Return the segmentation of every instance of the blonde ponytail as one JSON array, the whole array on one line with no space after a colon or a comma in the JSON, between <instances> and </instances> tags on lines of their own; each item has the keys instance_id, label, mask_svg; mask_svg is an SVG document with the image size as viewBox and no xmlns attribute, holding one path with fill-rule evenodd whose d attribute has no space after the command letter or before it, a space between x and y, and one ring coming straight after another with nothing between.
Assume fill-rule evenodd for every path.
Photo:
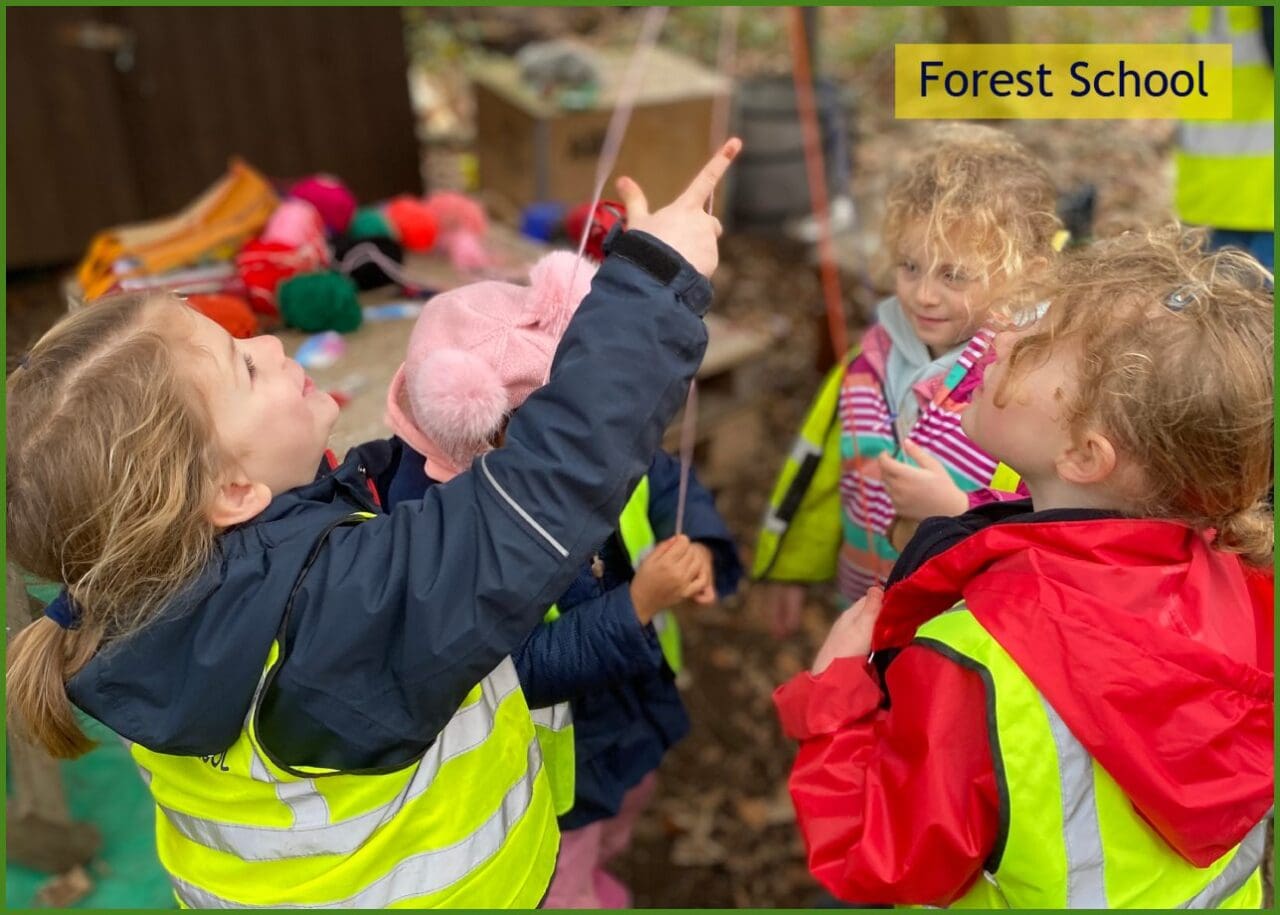
<instances>
[{"instance_id":1,"label":"blonde ponytail","mask_svg":"<svg viewBox=\"0 0 1280 915\"><path fill-rule=\"evenodd\" d=\"M74 758L82 755L95 745L81 730L66 691L66 682L93 657L101 643L101 630L66 630L43 616L24 628L9 644L6 677L7 723L11 730L24 734L56 758Z\"/></svg>"}]
</instances>

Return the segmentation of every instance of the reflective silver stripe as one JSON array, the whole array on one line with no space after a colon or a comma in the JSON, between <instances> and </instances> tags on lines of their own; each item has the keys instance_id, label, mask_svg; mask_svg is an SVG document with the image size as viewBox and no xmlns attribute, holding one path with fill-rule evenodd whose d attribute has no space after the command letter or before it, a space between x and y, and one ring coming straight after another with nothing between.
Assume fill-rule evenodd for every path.
<instances>
[{"instance_id":1,"label":"reflective silver stripe","mask_svg":"<svg viewBox=\"0 0 1280 915\"><path fill-rule=\"evenodd\" d=\"M655 544L649 544L637 552L634 565L637 569L639 566L655 548Z\"/></svg>"},{"instance_id":2,"label":"reflective silver stripe","mask_svg":"<svg viewBox=\"0 0 1280 915\"><path fill-rule=\"evenodd\" d=\"M501 496L517 513L520 517L553 546L562 556L567 558L569 553L560 543L525 511L501 486L495 479L487 466L487 453L480 458L480 463L486 477Z\"/></svg>"},{"instance_id":3,"label":"reflective silver stripe","mask_svg":"<svg viewBox=\"0 0 1280 915\"><path fill-rule=\"evenodd\" d=\"M1104 858L1096 802L1092 758L1070 731L1054 708L1041 696L1041 702L1047 714L1058 757L1058 766L1063 807L1063 835L1067 861L1066 908L1108 908L1104 877Z\"/></svg>"},{"instance_id":4,"label":"reflective silver stripe","mask_svg":"<svg viewBox=\"0 0 1280 915\"><path fill-rule=\"evenodd\" d=\"M295 903L249 904L226 899L171 875L175 893L183 903L194 908L382 908L403 900L444 890L482 865L501 849L507 837L529 808L536 778L543 764L536 739L529 742L527 770L507 792L497 810L473 832L453 845L405 858L387 874L359 892L344 899L321 903L299 904Z\"/></svg>"},{"instance_id":5,"label":"reflective silver stripe","mask_svg":"<svg viewBox=\"0 0 1280 915\"><path fill-rule=\"evenodd\" d=\"M656 633L660 634L667 629L669 622L669 611L665 610L661 610L651 619L651 623Z\"/></svg>"},{"instance_id":6,"label":"reflective silver stripe","mask_svg":"<svg viewBox=\"0 0 1280 915\"><path fill-rule=\"evenodd\" d=\"M790 452L788 458L798 464L802 464L806 457L820 455L822 452L822 446L811 443L801 435L794 441Z\"/></svg>"},{"instance_id":7,"label":"reflective silver stripe","mask_svg":"<svg viewBox=\"0 0 1280 915\"><path fill-rule=\"evenodd\" d=\"M1245 837L1237 848L1233 857L1224 870L1219 874L1198 894L1178 908L1215 908L1220 906L1232 895L1241 889L1262 863L1265 847L1265 838L1272 821L1272 813L1268 813Z\"/></svg>"},{"instance_id":8,"label":"reflective silver stripe","mask_svg":"<svg viewBox=\"0 0 1280 915\"><path fill-rule=\"evenodd\" d=\"M807 440L804 436L800 435L794 441L788 456L788 461L794 462L797 466L797 472L807 457L821 455L822 447ZM778 506L768 505L762 525L765 531L781 536L785 533L789 525L777 514ZM795 484L794 478L788 486L788 492Z\"/></svg>"},{"instance_id":9,"label":"reflective silver stripe","mask_svg":"<svg viewBox=\"0 0 1280 915\"><path fill-rule=\"evenodd\" d=\"M1258 122L1206 123L1184 122L1179 129L1179 142L1184 152L1192 155L1215 156L1256 156L1271 155L1274 147L1274 128L1271 120Z\"/></svg>"},{"instance_id":10,"label":"reflective silver stripe","mask_svg":"<svg viewBox=\"0 0 1280 915\"><path fill-rule=\"evenodd\" d=\"M771 507L767 511L763 526L765 530L780 536L787 530L787 524L776 513L775 508Z\"/></svg>"},{"instance_id":11,"label":"reflective silver stripe","mask_svg":"<svg viewBox=\"0 0 1280 915\"><path fill-rule=\"evenodd\" d=\"M313 779L285 783L272 777L255 752L251 765L255 771L259 766L266 777L258 780L275 782L278 797L282 786L308 785L314 794L314 802L289 794L290 799L282 798L294 810L295 822L291 827L250 826L207 819L159 806L176 831L191 841L251 861L260 861L328 854L350 854L364 844L375 831L429 787L442 765L482 744L492 732L496 713L500 703L520 686L513 663L508 656L481 684L482 699L457 711L424 756L410 780L393 799L375 810L330 825L325 800L315 789ZM317 819L322 804L324 820Z\"/></svg>"},{"instance_id":12,"label":"reflective silver stripe","mask_svg":"<svg viewBox=\"0 0 1280 915\"><path fill-rule=\"evenodd\" d=\"M565 730L573 725L573 718L571 706L568 702L562 702L549 707L533 709L529 710L535 725L557 732Z\"/></svg>"},{"instance_id":13,"label":"reflective silver stripe","mask_svg":"<svg viewBox=\"0 0 1280 915\"><path fill-rule=\"evenodd\" d=\"M329 826L329 812L327 803L324 797L317 789L314 778L293 782L277 782L275 786L277 797L290 808L294 817L292 829L305 829Z\"/></svg>"},{"instance_id":14,"label":"reflective silver stripe","mask_svg":"<svg viewBox=\"0 0 1280 915\"><path fill-rule=\"evenodd\" d=\"M265 762L261 757L257 750L251 746L250 775L254 780L266 783L274 783L278 780L271 773Z\"/></svg>"},{"instance_id":15,"label":"reflective silver stripe","mask_svg":"<svg viewBox=\"0 0 1280 915\"><path fill-rule=\"evenodd\" d=\"M119 739L135 764L145 785L149 788L152 781L152 776L151 772L139 763L132 756L132 748L135 743L121 736Z\"/></svg>"},{"instance_id":16,"label":"reflective silver stripe","mask_svg":"<svg viewBox=\"0 0 1280 915\"><path fill-rule=\"evenodd\" d=\"M1208 34L1194 34L1191 41L1198 44L1231 44L1233 66L1240 66L1270 63L1265 46L1258 31L1235 32L1231 31L1226 15L1226 11L1220 7L1215 7L1212 12L1212 31Z\"/></svg>"}]
</instances>

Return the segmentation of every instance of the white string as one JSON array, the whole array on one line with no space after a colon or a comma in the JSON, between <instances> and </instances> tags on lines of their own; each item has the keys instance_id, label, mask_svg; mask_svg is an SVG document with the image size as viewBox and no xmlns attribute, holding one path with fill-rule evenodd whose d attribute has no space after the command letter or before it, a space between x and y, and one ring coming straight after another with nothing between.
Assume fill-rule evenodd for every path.
<instances>
[{"instance_id":1,"label":"white string","mask_svg":"<svg viewBox=\"0 0 1280 915\"><path fill-rule=\"evenodd\" d=\"M667 7L647 8L636 45L621 84L597 165L593 195L584 224L567 290L573 290L576 275L594 220L596 208L601 198L604 184L614 167L638 95L649 53L655 44L668 11Z\"/></svg>"},{"instance_id":2,"label":"white string","mask_svg":"<svg viewBox=\"0 0 1280 915\"><path fill-rule=\"evenodd\" d=\"M682 420L680 451L680 468L675 535L682 534L697 428L697 378L691 380ZM722 75L730 72L736 51L736 39L740 10L736 7L726 7L722 11L717 56L717 71ZM729 125L730 92L716 97L713 103L710 132L710 149L713 154L727 141ZM707 213L714 213L714 193L707 198Z\"/></svg>"}]
</instances>

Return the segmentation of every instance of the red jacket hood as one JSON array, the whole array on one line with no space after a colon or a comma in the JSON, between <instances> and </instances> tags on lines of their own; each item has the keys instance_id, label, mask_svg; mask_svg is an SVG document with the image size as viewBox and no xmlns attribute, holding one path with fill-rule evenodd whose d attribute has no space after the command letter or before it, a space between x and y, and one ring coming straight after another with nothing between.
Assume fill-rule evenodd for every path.
<instances>
[{"instance_id":1,"label":"red jacket hood","mask_svg":"<svg viewBox=\"0 0 1280 915\"><path fill-rule=\"evenodd\" d=\"M974 616L1019 665L1095 759L1120 785L1142 815L1183 858L1203 867L1236 845L1274 803L1274 680L1270 640L1274 590L1271 574L1253 571L1233 555L1214 550L1205 536L1177 522L1108 519L992 525L928 560L887 592L874 641L877 649L906 645L921 624L963 599Z\"/></svg>"}]
</instances>

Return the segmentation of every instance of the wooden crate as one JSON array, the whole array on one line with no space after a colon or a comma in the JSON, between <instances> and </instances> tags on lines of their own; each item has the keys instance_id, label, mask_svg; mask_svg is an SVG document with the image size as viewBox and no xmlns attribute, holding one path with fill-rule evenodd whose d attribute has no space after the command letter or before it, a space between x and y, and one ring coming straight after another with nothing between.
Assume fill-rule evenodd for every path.
<instances>
[{"instance_id":1,"label":"wooden crate","mask_svg":"<svg viewBox=\"0 0 1280 915\"><path fill-rule=\"evenodd\" d=\"M471 72L476 99L477 147L480 183L486 194L518 209L541 200L571 204L588 201L593 189L597 164L621 81L630 60L630 50L595 52L602 72L602 86L595 104L584 110L564 110L523 83L516 62L506 59L487 62ZM605 185L605 196L614 196L613 179L625 173L640 182L654 206L666 203L680 191L709 156L713 101L730 93L729 80L684 57L660 48L653 48L615 169Z\"/></svg>"}]
</instances>

